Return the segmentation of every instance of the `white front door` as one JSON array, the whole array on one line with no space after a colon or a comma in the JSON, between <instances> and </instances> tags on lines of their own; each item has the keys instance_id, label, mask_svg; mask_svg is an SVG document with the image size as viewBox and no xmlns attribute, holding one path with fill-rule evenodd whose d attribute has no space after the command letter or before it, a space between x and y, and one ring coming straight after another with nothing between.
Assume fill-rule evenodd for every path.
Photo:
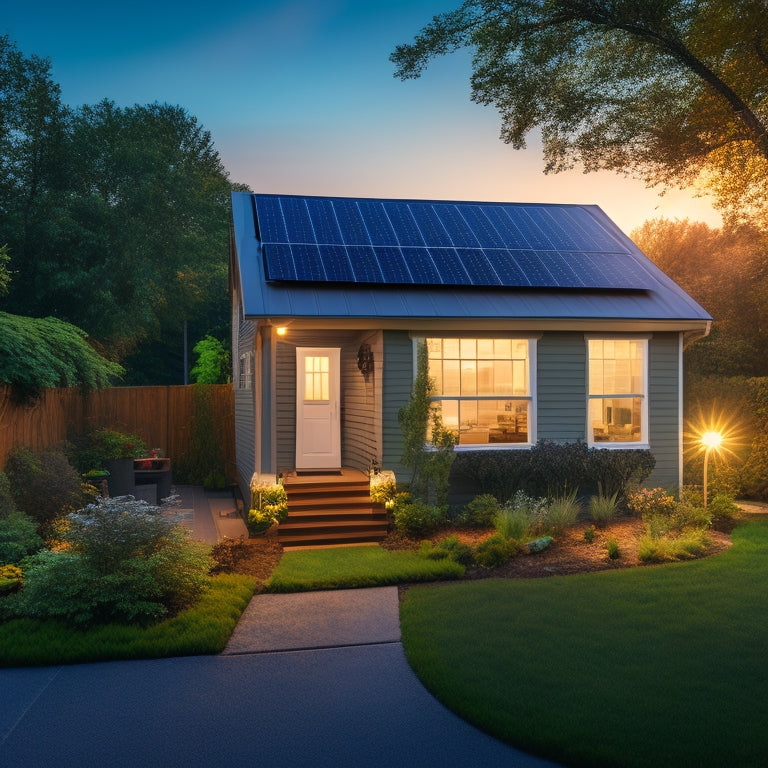
<instances>
[{"instance_id":1,"label":"white front door","mask_svg":"<svg viewBox=\"0 0 768 768\"><path fill-rule=\"evenodd\" d=\"M340 348L297 348L297 387L296 469L337 469L341 468L340 420Z\"/></svg>"}]
</instances>

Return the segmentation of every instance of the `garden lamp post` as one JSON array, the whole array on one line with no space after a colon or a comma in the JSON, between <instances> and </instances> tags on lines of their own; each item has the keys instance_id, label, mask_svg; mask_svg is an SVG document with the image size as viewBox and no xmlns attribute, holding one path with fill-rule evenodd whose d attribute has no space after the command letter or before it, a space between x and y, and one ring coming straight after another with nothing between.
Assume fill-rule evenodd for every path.
<instances>
[{"instance_id":1,"label":"garden lamp post","mask_svg":"<svg viewBox=\"0 0 768 768\"><path fill-rule=\"evenodd\" d=\"M708 468L709 456L712 450L717 450L720 446L722 442L722 436L720 432L712 431L707 431L702 434L701 438L701 442L705 449L703 475L703 505L706 510L707 504Z\"/></svg>"}]
</instances>

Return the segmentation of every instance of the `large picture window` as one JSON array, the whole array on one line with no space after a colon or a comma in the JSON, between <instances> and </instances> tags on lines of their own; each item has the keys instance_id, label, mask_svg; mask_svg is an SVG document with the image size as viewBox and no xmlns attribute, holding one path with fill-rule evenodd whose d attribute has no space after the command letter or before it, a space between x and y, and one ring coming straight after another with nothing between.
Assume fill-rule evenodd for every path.
<instances>
[{"instance_id":1,"label":"large picture window","mask_svg":"<svg viewBox=\"0 0 768 768\"><path fill-rule=\"evenodd\" d=\"M647 402L646 368L648 343L646 339L601 339L591 338L587 340L588 352L589 387L588 398L588 420L589 442L599 445L612 444L647 443L646 407Z\"/></svg>"},{"instance_id":2,"label":"large picture window","mask_svg":"<svg viewBox=\"0 0 768 768\"><path fill-rule=\"evenodd\" d=\"M426 338L426 344L429 375L435 385L432 397L433 402L440 407L443 424L456 434L458 446L477 445L529 444L532 440L531 431L531 375L532 341L528 339L490 338Z\"/></svg>"}]
</instances>

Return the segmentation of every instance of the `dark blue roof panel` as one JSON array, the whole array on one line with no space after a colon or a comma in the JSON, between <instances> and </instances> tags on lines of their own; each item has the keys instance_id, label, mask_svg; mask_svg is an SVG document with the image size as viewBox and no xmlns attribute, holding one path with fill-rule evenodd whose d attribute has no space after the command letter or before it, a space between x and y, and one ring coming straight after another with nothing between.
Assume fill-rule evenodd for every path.
<instances>
[{"instance_id":1,"label":"dark blue roof panel","mask_svg":"<svg viewBox=\"0 0 768 768\"><path fill-rule=\"evenodd\" d=\"M633 269L633 257L622 241L577 206L543 206L504 204L254 195L258 235L263 247L266 278L271 281L286 281L370 284L495 286L527 288L604 289L643 290L649 288L644 270Z\"/></svg>"}]
</instances>

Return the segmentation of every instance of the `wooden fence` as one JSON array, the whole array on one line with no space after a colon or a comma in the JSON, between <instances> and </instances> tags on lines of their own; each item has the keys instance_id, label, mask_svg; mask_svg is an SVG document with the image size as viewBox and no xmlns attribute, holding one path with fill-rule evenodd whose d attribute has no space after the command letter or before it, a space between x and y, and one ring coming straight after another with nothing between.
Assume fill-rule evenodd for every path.
<instances>
[{"instance_id":1,"label":"wooden fence","mask_svg":"<svg viewBox=\"0 0 768 768\"><path fill-rule=\"evenodd\" d=\"M176 386L113 387L82 394L78 389L49 389L32 405L18 405L12 401L9 388L0 387L0 468L4 467L9 451L18 444L39 450L61 443L74 434L81 434L102 427L138 435L144 439L150 448L159 448L173 460L184 456L190 448L192 437L192 424L196 406L195 385ZM231 385L213 385L209 387L213 421L220 436L211 435L211 439L218 439L227 470L234 475L234 397Z\"/></svg>"}]
</instances>

